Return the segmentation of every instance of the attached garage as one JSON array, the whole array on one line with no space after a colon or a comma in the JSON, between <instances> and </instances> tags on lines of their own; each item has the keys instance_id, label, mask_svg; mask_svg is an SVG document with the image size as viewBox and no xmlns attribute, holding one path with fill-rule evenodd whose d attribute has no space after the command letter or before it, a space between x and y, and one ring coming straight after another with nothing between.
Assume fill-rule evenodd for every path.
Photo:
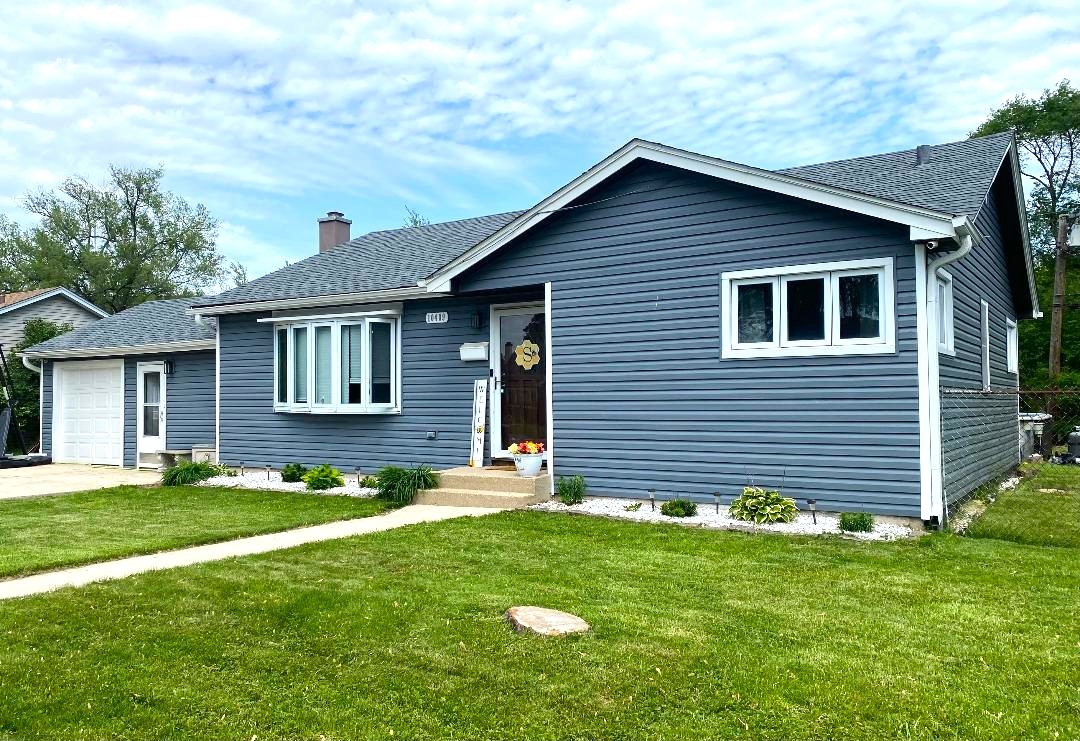
<instances>
[{"instance_id":1,"label":"attached garage","mask_svg":"<svg viewBox=\"0 0 1080 741\"><path fill-rule=\"evenodd\" d=\"M123 465L124 441L124 360L57 362L53 374L53 460L58 462L117 465Z\"/></svg>"}]
</instances>

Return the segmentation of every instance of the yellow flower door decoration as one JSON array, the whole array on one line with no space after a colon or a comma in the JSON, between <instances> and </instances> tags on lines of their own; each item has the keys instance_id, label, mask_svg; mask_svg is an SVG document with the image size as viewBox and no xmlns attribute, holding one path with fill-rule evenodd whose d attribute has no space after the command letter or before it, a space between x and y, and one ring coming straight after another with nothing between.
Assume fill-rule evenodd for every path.
<instances>
[{"instance_id":1,"label":"yellow flower door decoration","mask_svg":"<svg viewBox=\"0 0 1080 741\"><path fill-rule=\"evenodd\" d=\"M529 339L525 339L522 343L515 348L515 363L519 366L526 370L530 370L540 362L540 347Z\"/></svg>"}]
</instances>

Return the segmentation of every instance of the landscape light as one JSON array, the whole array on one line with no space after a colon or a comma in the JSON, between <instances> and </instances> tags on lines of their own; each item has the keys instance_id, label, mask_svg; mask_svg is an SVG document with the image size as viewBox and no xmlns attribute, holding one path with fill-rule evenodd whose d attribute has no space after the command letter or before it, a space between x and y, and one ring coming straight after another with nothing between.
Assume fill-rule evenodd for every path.
<instances>
[{"instance_id":1,"label":"landscape light","mask_svg":"<svg viewBox=\"0 0 1080 741\"><path fill-rule=\"evenodd\" d=\"M651 488L648 492L650 503L651 509L655 512L655 490Z\"/></svg>"},{"instance_id":2,"label":"landscape light","mask_svg":"<svg viewBox=\"0 0 1080 741\"><path fill-rule=\"evenodd\" d=\"M814 525L816 525L816 506L817 502L816 499L807 499L806 501L809 506L812 516Z\"/></svg>"}]
</instances>

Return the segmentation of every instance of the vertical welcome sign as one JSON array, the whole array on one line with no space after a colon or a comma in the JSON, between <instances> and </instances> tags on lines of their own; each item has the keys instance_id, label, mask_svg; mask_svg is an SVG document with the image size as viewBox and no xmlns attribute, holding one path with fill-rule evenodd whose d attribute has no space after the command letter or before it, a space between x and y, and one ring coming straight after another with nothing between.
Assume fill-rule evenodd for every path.
<instances>
[{"instance_id":1,"label":"vertical welcome sign","mask_svg":"<svg viewBox=\"0 0 1080 741\"><path fill-rule=\"evenodd\" d=\"M486 422L487 394L489 381L487 378L474 381L474 394L472 414L472 427L470 457L468 465L472 467L482 467L483 463Z\"/></svg>"}]
</instances>

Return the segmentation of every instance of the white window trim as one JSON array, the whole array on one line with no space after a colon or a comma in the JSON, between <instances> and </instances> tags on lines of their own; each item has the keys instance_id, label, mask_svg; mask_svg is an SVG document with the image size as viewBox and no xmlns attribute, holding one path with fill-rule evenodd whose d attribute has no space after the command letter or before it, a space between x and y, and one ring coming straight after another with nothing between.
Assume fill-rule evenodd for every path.
<instances>
[{"instance_id":1,"label":"white window trim","mask_svg":"<svg viewBox=\"0 0 1080 741\"><path fill-rule=\"evenodd\" d=\"M1016 321L1006 318L1006 342L1007 364L1007 372L1018 375L1018 329Z\"/></svg>"},{"instance_id":2,"label":"white window trim","mask_svg":"<svg viewBox=\"0 0 1080 741\"><path fill-rule=\"evenodd\" d=\"M939 269L935 284L935 293L934 297L935 309L938 313L939 321L934 325L939 333L936 344L940 354L955 356L954 304L953 281L953 276L945 270ZM941 341L940 332L942 328L940 321L942 316L941 307L937 305L937 290L939 283L944 285L944 324L945 342Z\"/></svg>"},{"instance_id":3,"label":"white window trim","mask_svg":"<svg viewBox=\"0 0 1080 741\"><path fill-rule=\"evenodd\" d=\"M895 291L893 258L888 257L732 271L721 273L721 356L726 359L890 354L895 352ZM879 293L880 320L883 333L882 337L839 340L839 326L832 318L838 311L839 292L835 289L839 277L845 273L859 273L880 270ZM823 277L830 274L831 278L826 280L825 301L830 310L826 312L826 341L812 341L786 342L786 303L780 291L787 279L809 277ZM737 286L741 284L773 282L774 340L767 343L738 344L737 339Z\"/></svg>"},{"instance_id":4,"label":"white window trim","mask_svg":"<svg viewBox=\"0 0 1080 741\"><path fill-rule=\"evenodd\" d=\"M401 376L402 326L400 314L375 311L369 314L359 313L320 317L275 318L273 335L274 357L274 375L273 400L275 412L310 414L401 414L402 382ZM363 325L361 356L364 362L362 404L341 403L341 327ZM370 368L370 325L376 323L392 324L391 378L391 403L370 403L372 378ZM315 366L315 327L331 327L331 403L321 404L315 402L316 377ZM294 364L294 331L298 327L307 327L307 402L295 401ZM278 391L280 380L278 338L277 331L286 329L286 382L287 402L278 401Z\"/></svg>"},{"instance_id":5,"label":"white window trim","mask_svg":"<svg viewBox=\"0 0 1080 741\"><path fill-rule=\"evenodd\" d=\"M989 306L987 300L981 300L980 320L981 322L981 363L982 385L984 390L990 390L991 384L990 351L989 310Z\"/></svg>"}]
</instances>

